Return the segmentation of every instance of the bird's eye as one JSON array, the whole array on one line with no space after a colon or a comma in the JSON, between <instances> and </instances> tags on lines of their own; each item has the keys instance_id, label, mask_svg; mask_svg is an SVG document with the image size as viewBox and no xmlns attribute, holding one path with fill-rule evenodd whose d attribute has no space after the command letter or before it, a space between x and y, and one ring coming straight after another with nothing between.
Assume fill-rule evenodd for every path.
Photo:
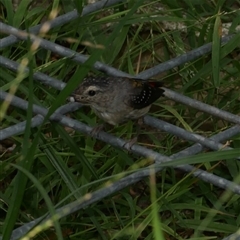
<instances>
[{"instance_id":1,"label":"bird's eye","mask_svg":"<svg viewBox=\"0 0 240 240\"><path fill-rule=\"evenodd\" d=\"M97 93L95 91L91 90L88 92L89 97L90 96L93 96Z\"/></svg>"}]
</instances>

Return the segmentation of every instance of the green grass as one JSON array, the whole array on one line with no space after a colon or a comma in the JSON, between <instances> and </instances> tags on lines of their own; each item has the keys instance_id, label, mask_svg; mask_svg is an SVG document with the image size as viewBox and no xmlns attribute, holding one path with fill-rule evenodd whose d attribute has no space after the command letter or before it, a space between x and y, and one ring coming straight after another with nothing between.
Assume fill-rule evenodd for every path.
<instances>
[{"instance_id":1,"label":"green grass","mask_svg":"<svg viewBox=\"0 0 240 240\"><path fill-rule=\"evenodd\" d=\"M238 115L240 111L240 100L239 96L240 76L239 42L231 42L220 48L219 42L226 23L230 23L229 33L234 33L236 26L240 24L239 1L190 1L129 1L125 4L93 13L51 30L45 34L45 38L81 53L91 56L86 64L81 65L69 59L62 58L43 49L31 50L31 42L19 42L2 50L2 55L18 62L27 59L30 72L26 78L19 69L17 74L2 67L0 69L0 86L5 91L9 91L27 100L30 104L28 112L12 107L7 108L1 124L2 129L27 119L27 127L25 132L0 143L1 149L0 233L7 240L13 229L44 215L48 212L54 214L54 206L63 206L105 186L109 180L115 181L133 170L148 167L149 161L111 146L78 132L70 133L63 127L55 123L48 123L34 129L30 128L29 122L32 116L31 104L38 104L50 109L49 114L66 102L65 99L88 73L97 75L102 73L92 68L94 61L100 61L133 75L201 46L206 43L213 41L212 52L153 78L164 81L166 87L203 102ZM36 239L216 239L221 239L238 230L240 226L240 196L236 195L179 171L168 166L160 173L145 179L83 209L55 222L54 228L47 226L33 233ZM151 115L176 125L208 137L229 128L232 124L166 99L161 99L152 108ZM81 1L55 1L47 5L34 5L29 10L25 0L21 3L15 13L11 1L0 0L1 21L18 28L25 29L40 23L43 16L48 16L52 9L59 8L61 14L72 10L77 2L77 9L81 11ZM221 153L217 152L213 156L208 154L194 158L184 159L185 163L204 163L196 166L229 180L239 182L240 163L228 158L218 158ZM147 127L143 130L140 144L168 156L186 148L192 144L169 134ZM40 71L67 83L67 87L60 92L33 80L34 71ZM108 130L109 133L128 139L135 131L132 123L129 122ZM98 120L95 115L86 109L75 112L70 116L93 126L97 124ZM231 138L229 143L231 147L240 148L240 135ZM11 153L5 150L13 144L17 145ZM5 105L0 105L2 111Z\"/></svg>"}]
</instances>

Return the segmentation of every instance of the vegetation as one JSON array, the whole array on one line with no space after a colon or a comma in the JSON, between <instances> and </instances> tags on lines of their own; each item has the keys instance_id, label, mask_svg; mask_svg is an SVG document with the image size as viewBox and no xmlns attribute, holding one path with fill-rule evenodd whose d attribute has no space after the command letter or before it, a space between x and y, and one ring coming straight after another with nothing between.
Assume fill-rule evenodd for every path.
<instances>
[{"instance_id":1,"label":"vegetation","mask_svg":"<svg viewBox=\"0 0 240 240\"><path fill-rule=\"evenodd\" d=\"M1 66L0 73L0 82L1 90L8 91L28 101L30 106L27 112L10 105L5 113L1 101L0 110L4 115L1 124L2 129L23 121L28 120L25 132L1 142L1 153L0 232L7 240L13 229L53 211L53 206L57 208L65 205L106 186L111 181L115 181L131 172L148 167L150 162L146 159L109 145L92 137L48 121L36 128L30 128L29 122L32 117L31 104L37 104L53 111L66 102L66 98L87 74L99 75L105 74L92 67L95 61L100 61L122 71L134 75L214 40L213 52L153 77L164 82L166 87L182 94L237 115L240 113L240 56L239 41L230 42L223 47L219 47L219 37L236 32L240 24L240 1L207 1L130 0L123 4L119 4L91 13L45 32L41 36L50 41L64 46L82 54L91 56L86 63L80 64L68 58L62 57L40 47L34 50L30 41L21 41L2 49L2 56L29 66L29 75L22 75L21 69L16 73ZM39 233L33 239L191 239L221 239L237 231L240 226L240 196L224 190L171 167L166 167L160 172L122 190L62 219L53 227ZM153 105L150 115L204 136L209 137L230 128L234 124L164 98ZM1 0L1 21L17 28L26 29L45 21L49 15L55 18L56 8L59 15L72 11L75 6L80 13L87 1L69 0L39 1L31 5L27 0L13 6L10 0ZM170 156L194 144L170 134L145 126L139 139L139 144L165 155ZM232 158L221 158L221 151L216 151L216 162L206 153L205 157L195 161L197 167L234 182L240 182L240 162ZM60 91L34 80L32 74L39 71L67 83L67 89ZM134 124L130 122L106 130L109 133L128 140L135 132ZM99 120L87 107L71 114L71 117L92 126L96 126ZM240 149L240 135L236 135L224 143L235 149ZM182 163L191 164L194 159L185 158ZM2 39L6 34L0 32Z\"/></svg>"}]
</instances>

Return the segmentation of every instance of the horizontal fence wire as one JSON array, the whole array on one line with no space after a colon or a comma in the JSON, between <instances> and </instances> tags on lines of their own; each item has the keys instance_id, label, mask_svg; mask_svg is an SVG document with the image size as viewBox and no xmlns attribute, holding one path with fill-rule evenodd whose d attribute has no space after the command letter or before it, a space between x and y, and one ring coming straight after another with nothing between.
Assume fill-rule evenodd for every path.
<instances>
[{"instance_id":1,"label":"horizontal fence wire","mask_svg":"<svg viewBox=\"0 0 240 240\"><path fill-rule=\"evenodd\" d=\"M38 37L34 35L25 33L13 27L3 23L0 23L0 27L1 31L14 36L22 40L28 40L29 36L31 41L38 41L41 47L47 50L49 50L61 56L70 58L70 59L80 63L84 63L89 58L84 55L67 48L60 45ZM209 43L180 56L170 60L164 63L162 63L154 67L144 71L135 76L136 77L142 79L148 79L156 75L166 71L183 64L190 61L198 58L198 57L210 52L212 48L212 43ZM93 66L95 69L105 73L112 76L119 76L134 77L131 75L116 69L106 64L100 62L96 62ZM234 37L238 37L238 35L232 35L221 38L222 45L230 41ZM7 43L3 42L2 43L0 39L0 50L4 46L8 46ZM5 40L6 38L2 39Z\"/></svg>"},{"instance_id":2,"label":"horizontal fence wire","mask_svg":"<svg viewBox=\"0 0 240 240\"><path fill-rule=\"evenodd\" d=\"M91 4L90 4L84 7L80 16L77 11L78 10L74 10L70 12L57 17L52 20L47 21L49 28L50 29L62 26L63 25L78 18L78 17L87 15L105 8L109 7L118 3L125 2L124 0L104 0ZM12 35L5 38L1 39L0 44L0 49L11 45L21 40L16 37ZM42 24L39 24L29 29L29 32L36 34L41 30Z\"/></svg>"},{"instance_id":3,"label":"horizontal fence wire","mask_svg":"<svg viewBox=\"0 0 240 240\"><path fill-rule=\"evenodd\" d=\"M236 233L232 234L229 236L221 240L240 240L240 228Z\"/></svg>"},{"instance_id":4,"label":"horizontal fence wire","mask_svg":"<svg viewBox=\"0 0 240 240\"><path fill-rule=\"evenodd\" d=\"M210 181L211 183L224 189L231 189L234 193L240 194L240 185L234 183L225 179L212 174L200 169L196 169L196 168L190 165L185 165L181 166L176 166L177 169L188 172L193 172L192 174L197 177L208 182ZM86 134L90 135L93 129L93 128L74 119L61 115L55 112L50 118L50 120L54 120L63 125L69 127ZM136 154L147 158L151 158L153 160L157 163L165 162L171 160L171 158L136 144L131 147L130 151ZM105 142L113 146L121 148L127 148L125 140L118 138L105 132L101 131L96 137L96 138ZM16 96L12 96L11 105L18 107L26 111L28 107L28 102ZM48 110L42 107L33 104L33 112L36 114L40 114L43 116L47 115ZM7 93L1 91L0 94L1 99L6 99ZM230 131L234 134L239 132L239 128L235 128L234 131ZM150 118L148 115L143 118ZM214 139L210 141L215 142ZM176 127L173 124L172 127ZM184 155L188 157L188 154ZM187 153L185 148L185 153Z\"/></svg>"},{"instance_id":5,"label":"horizontal fence wire","mask_svg":"<svg viewBox=\"0 0 240 240\"><path fill-rule=\"evenodd\" d=\"M166 97L177 102L196 109L237 125L208 138L198 134L193 133L164 121L148 116L144 116L144 123L148 125L194 143L193 145L171 156L166 156L144 147L135 144L128 150L137 155L152 159L156 162L148 168L137 171L128 175L106 187L91 193L91 198L82 198L56 210L59 219L86 207L93 203L98 201L150 175L153 172L160 172L163 168L161 164L185 157L194 155L208 149L215 151L222 150L230 150L231 148L221 143L240 133L240 117L236 115L182 95L164 87ZM3 23L0 23L0 31L11 35L0 40L0 48L5 48L21 40L27 40L29 37L32 42L36 40L40 41L40 47L51 51L79 63L84 63L88 57L60 45L38 37L32 34L37 34L41 28L41 24L30 29L30 36L25 32ZM211 42L201 47L142 72L135 76L132 76L100 62L96 62L93 66L96 69L112 76L126 76L147 79L167 70L195 59L211 51L212 47ZM235 193L240 195L240 185L228 180L203 170L198 169L191 165L186 164L174 167L188 173L202 180L210 183L223 189L230 190ZM92 127L65 116L64 114L75 111L82 107L80 103L69 103L60 107L48 119L86 134L91 134ZM52 87L58 90L62 90L67 84L40 72L35 72L33 76L35 80L41 83ZM118 148L126 149L126 141L102 131L96 136L96 138ZM0 140L19 134L23 133L27 123L23 121L7 128L0 130ZM32 227L37 225L42 220L46 221L50 216L45 217L41 217L23 225L13 231L11 239L18 239L29 231ZM28 108L28 102L16 96L11 96L0 89L0 101L6 101L10 98L10 104L15 107L25 110ZM77 11L73 11L56 18L48 22L50 28L61 26L79 17ZM32 128L40 126L43 122L48 110L40 106L33 105L33 111L36 115L32 118L31 123ZM83 10L82 16L89 14L104 7L108 7L120 2L119 0L109 1L100 1L85 7ZM18 63L0 55L0 65L11 70L17 72L20 63ZM229 42L236 35L233 35L222 38L222 44ZM230 240L233 236L238 238L239 234L237 233L224 239L225 240ZM26 67L26 72L30 71Z\"/></svg>"}]
</instances>

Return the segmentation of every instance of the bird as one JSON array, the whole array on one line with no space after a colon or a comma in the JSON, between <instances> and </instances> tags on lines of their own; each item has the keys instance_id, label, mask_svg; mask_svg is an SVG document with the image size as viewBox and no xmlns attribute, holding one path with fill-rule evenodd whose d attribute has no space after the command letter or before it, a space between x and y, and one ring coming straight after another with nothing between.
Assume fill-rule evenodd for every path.
<instances>
[{"instance_id":1,"label":"bird","mask_svg":"<svg viewBox=\"0 0 240 240\"><path fill-rule=\"evenodd\" d=\"M106 122L112 125L116 125L120 123L125 122L132 119L138 119L148 113L153 102L154 102L163 95L164 91L161 87L163 86L163 82L153 81L148 81L140 79L123 77L109 77L102 76L98 77L86 77L73 93L72 96L76 102L86 105L90 106L97 116L102 119Z\"/></svg>"},{"instance_id":2,"label":"bird","mask_svg":"<svg viewBox=\"0 0 240 240\"><path fill-rule=\"evenodd\" d=\"M85 78L72 94L71 97L73 97L72 101L78 102L84 105L90 106L94 113L105 122L111 125L116 125L131 120L139 119L148 113L153 102L154 102L162 96L164 96L163 83L159 81L146 80L134 78L105 76L93 76ZM93 132L95 135L99 130L95 131L97 128Z\"/></svg>"}]
</instances>

